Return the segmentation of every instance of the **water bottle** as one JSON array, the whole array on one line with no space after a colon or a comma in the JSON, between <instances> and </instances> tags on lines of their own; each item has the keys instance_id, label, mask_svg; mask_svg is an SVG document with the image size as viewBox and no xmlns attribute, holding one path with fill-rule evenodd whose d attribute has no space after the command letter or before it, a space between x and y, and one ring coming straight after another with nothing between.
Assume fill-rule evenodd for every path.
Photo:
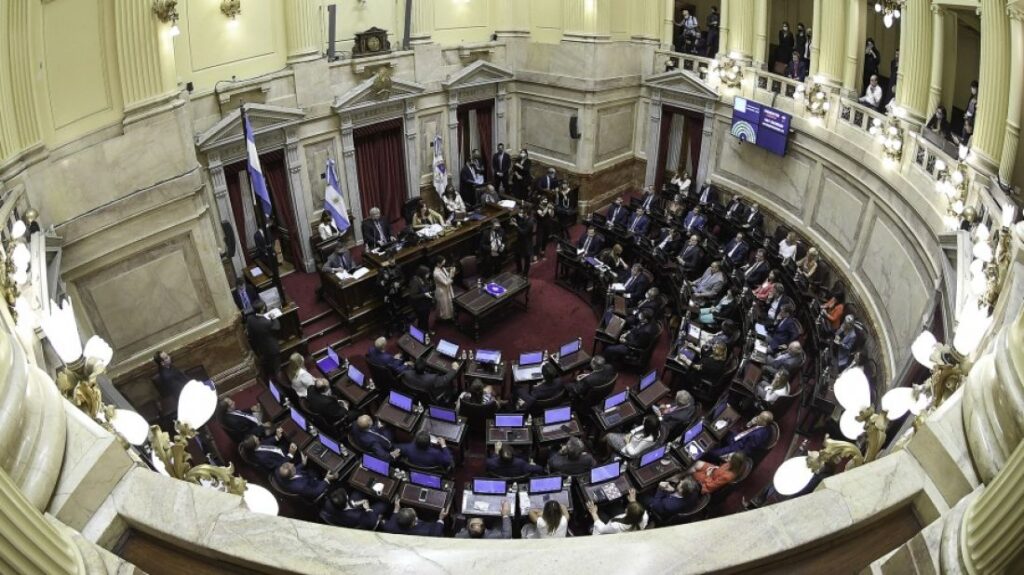
<instances>
[{"instance_id":1,"label":"water bottle","mask_svg":"<svg viewBox=\"0 0 1024 575\"><path fill-rule=\"evenodd\" d=\"M482 288L482 278L477 277L477 288L480 289Z\"/></svg>"},{"instance_id":2,"label":"water bottle","mask_svg":"<svg viewBox=\"0 0 1024 575\"><path fill-rule=\"evenodd\" d=\"M510 491L513 493L517 493L518 491L518 484L517 482L513 482L512 487L511 485Z\"/></svg>"},{"instance_id":3,"label":"water bottle","mask_svg":"<svg viewBox=\"0 0 1024 575\"><path fill-rule=\"evenodd\" d=\"M527 427L533 426L532 425L532 415L528 415L527 422L526 420Z\"/></svg>"},{"instance_id":4,"label":"water bottle","mask_svg":"<svg viewBox=\"0 0 1024 575\"><path fill-rule=\"evenodd\" d=\"M431 342L430 334L429 333L425 333L424 335L424 339L425 345L429 346Z\"/></svg>"}]
</instances>

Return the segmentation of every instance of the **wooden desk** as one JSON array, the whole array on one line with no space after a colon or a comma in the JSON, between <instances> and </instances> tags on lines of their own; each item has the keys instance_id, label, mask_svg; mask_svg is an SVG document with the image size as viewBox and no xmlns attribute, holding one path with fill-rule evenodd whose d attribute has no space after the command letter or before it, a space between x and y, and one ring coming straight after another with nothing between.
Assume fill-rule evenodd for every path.
<instances>
[{"instance_id":1,"label":"wooden desk","mask_svg":"<svg viewBox=\"0 0 1024 575\"><path fill-rule=\"evenodd\" d=\"M568 374L588 365L591 359L591 355L586 352L581 348L581 349L564 360L561 358L557 361L557 365L562 374Z\"/></svg>"},{"instance_id":2,"label":"wooden desk","mask_svg":"<svg viewBox=\"0 0 1024 575\"><path fill-rule=\"evenodd\" d=\"M268 389L260 394L258 398L258 402L264 415L264 421L271 422L275 422L286 416L289 412L287 408L282 405L274 398L272 393Z\"/></svg>"},{"instance_id":3,"label":"wooden desk","mask_svg":"<svg viewBox=\"0 0 1024 575\"><path fill-rule=\"evenodd\" d=\"M449 509L454 497L454 482L444 479L441 490L419 486L408 482L403 482L398 490L398 499L402 506L420 509L434 513L440 513Z\"/></svg>"},{"instance_id":4,"label":"wooden desk","mask_svg":"<svg viewBox=\"0 0 1024 575\"><path fill-rule=\"evenodd\" d=\"M705 430L709 431L715 438L716 440L721 441L722 439L736 423L740 421L743 417L730 405L725 403L725 408L713 421L709 420L705 426ZM725 422L723 425L718 422Z\"/></svg>"},{"instance_id":5,"label":"wooden desk","mask_svg":"<svg viewBox=\"0 0 1024 575\"><path fill-rule=\"evenodd\" d=\"M571 478L567 478L563 480L563 488L561 491L542 494L530 494L524 487L520 487L518 494L519 508L520 515L526 516L532 509L542 509L547 502L551 500L557 501L564 506L571 513L573 510L573 499L570 494L571 484Z\"/></svg>"},{"instance_id":6,"label":"wooden desk","mask_svg":"<svg viewBox=\"0 0 1024 575\"><path fill-rule=\"evenodd\" d=\"M272 279L269 271L264 269L258 261L254 261L243 270L244 277L249 280L258 291L263 291L272 287ZM259 274L254 274L255 270Z\"/></svg>"},{"instance_id":7,"label":"wooden desk","mask_svg":"<svg viewBox=\"0 0 1024 575\"><path fill-rule=\"evenodd\" d=\"M623 473L613 481L608 481L595 485L590 484L587 482L578 482L582 498L586 502L592 502L598 505L609 503L625 497L633 486L629 478L628 473Z\"/></svg>"},{"instance_id":8,"label":"wooden desk","mask_svg":"<svg viewBox=\"0 0 1024 575\"><path fill-rule=\"evenodd\" d=\"M281 309L282 314L277 319L280 327L277 337L280 348L280 354L282 358L286 358L292 353L298 352L304 356L308 355L308 350L307 345L303 339L301 323L298 313L298 307L292 300Z\"/></svg>"},{"instance_id":9,"label":"wooden desk","mask_svg":"<svg viewBox=\"0 0 1024 575\"><path fill-rule=\"evenodd\" d=\"M421 417L421 421L418 431L425 431L434 436L443 438L446 442L460 446L465 436L466 426L466 418L459 416L456 423L447 422L434 419L428 416Z\"/></svg>"},{"instance_id":10,"label":"wooden desk","mask_svg":"<svg viewBox=\"0 0 1024 575\"><path fill-rule=\"evenodd\" d=\"M342 398L349 402L350 406L355 409L363 409L377 398L378 394L375 387L371 387L371 383L369 378L364 379L364 387L357 386L346 374L335 380L332 387Z\"/></svg>"},{"instance_id":11,"label":"wooden desk","mask_svg":"<svg viewBox=\"0 0 1024 575\"><path fill-rule=\"evenodd\" d=\"M523 309L528 309L530 283L527 277L510 272L502 272L496 276L484 281L484 284L495 283L505 288L505 293L500 296L496 297L487 292L484 288L472 288L454 298L456 321L459 325L459 316L463 313L468 314L471 320L473 339L479 339L481 324L483 320L487 319L512 305L520 295L524 295Z\"/></svg>"},{"instance_id":12,"label":"wooden desk","mask_svg":"<svg viewBox=\"0 0 1024 575\"><path fill-rule=\"evenodd\" d=\"M506 445L517 446L532 446L532 438L529 427L518 427L504 428L495 427L493 418L487 421L486 434L487 445L492 445L500 442Z\"/></svg>"},{"instance_id":13,"label":"wooden desk","mask_svg":"<svg viewBox=\"0 0 1024 575\"><path fill-rule=\"evenodd\" d=\"M384 401L374 416L381 421L385 422L394 427L403 431L411 433L416 426L423 412L405 412L393 406L389 403Z\"/></svg>"},{"instance_id":14,"label":"wooden desk","mask_svg":"<svg viewBox=\"0 0 1024 575\"><path fill-rule=\"evenodd\" d=\"M474 358L467 361L463 375L463 390L468 388L468 382L478 378L486 384L491 383L500 397L508 397L509 390L506 378L506 363L502 362L495 364L485 364L477 362Z\"/></svg>"},{"instance_id":15,"label":"wooden desk","mask_svg":"<svg viewBox=\"0 0 1024 575\"><path fill-rule=\"evenodd\" d=\"M625 402L617 406L613 410L606 412L601 404L597 405L592 408L596 420L597 420L602 431L606 432L612 429L627 425L639 418L642 414L633 402L628 399Z\"/></svg>"},{"instance_id":16,"label":"wooden desk","mask_svg":"<svg viewBox=\"0 0 1024 575\"><path fill-rule=\"evenodd\" d=\"M682 472L685 468L673 457L667 452L666 455L660 460L641 468L635 467L630 467L629 471L634 481L637 490L640 491L655 486L661 481L678 473Z\"/></svg>"},{"instance_id":17,"label":"wooden desk","mask_svg":"<svg viewBox=\"0 0 1024 575\"><path fill-rule=\"evenodd\" d=\"M397 344L401 351L415 361L431 350L431 346L421 343L412 337L408 332L399 337Z\"/></svg>"},{"instance_id":18,"label":"wooden desk","mask_svg":"<svg viewBox=\"0 0 1024 575\"><path fill-rule=\"evenodd\" d=\"M755 390L763 372L763 365L751 361L746 361L743 369L739 371L731 383L730 388L742 394L750 396L756 395Z\"/></svg>"},{"instance_id":19,"label":"wooden desk","mask_svg":"<svg viewBox=\"0 0 1024 575\"><path fill-rule=\"evenodd\" d=\"M461 512L465 515L470 516L497 517L501 516L501 503L507 501L509 505L510 513L515 510L516 498L516 494L511 492L501 495L476 494L470 489L463 489Z\"/></svg>"},{"instance_id":20,"label":"wooden desk","mask_svg":"<svg viewBox=\"0 0 1024 575\"><path fill-rule=\"evenodd\" d=\"M313 439L312 435L305 430L300 429L298 425L289 417L282 422L280 426L288 440L296 444L299 450L304 450L310 443Z\"/></svg>"},{"instance_id":21,"label":"wooden desk","mask_svg":"<svg viewBox=\"0 0 1024 575\"><path fill-rule=\"evenodd\" d=\"M583 431L574 413L568 422L546 426L539 422L535 422L534 429L537 443L541 444L565 440L571 437L583 435Z\"/></svg>"},{"instance_id":22,"label":"wooden desk","mask_svg":"<svg viewBox=\"0 0 1024 575\"><path fill-rule=\"evenodd\" d=\"M383 308L384 302L377 283L377 270L371 269L369 273L358 279L351 279L341 280L333 273L319 271L323 298L341 317L347 326L357 333L368 327L372 324L376 312Z\"/></svg>"},{"instance_id":23,"label":"wooden desk","mask_svg":"<svg viewBox=\"0 0 1024 575\"><path fill-rule=\"evenodd\" d=\"M348 479L347 484L351 487L373 498L390 502L394 497L399 487L400 481L395 478L381 475L367 469L359 465L354 470ZM373 491L372 486L378 483L383 484L383 489L379 496Z\"/></svg>"},{"instance_id":24,"label":"wooden desk","mask_svg":"<svg viewBox=\"0 0 1024 575\"><path fill-rule=\"evenodd\" d=\"M632 395L643 411L647 410L659 400L672 391L659 379L652 384L643 391L638 393L634 387Z\"/></svg>"},{"instance_id":25,"label":"wooden desk","mask_svg":"<svg viewBox=\"0 0 1024 575\"><path fill-rule=\"evenodd\" d=\"M318 440L314 440L309 443L303 451L309 460L326 471L334 473L339 476L344 474L348 468L355 465L357 460L354 453L350 451L339 443L341 451L341 455L335 453L327 448Z\"/></svg>"},{"instance_id":26,"label":"wooden desk","mask_svg":"<svg viewBox=\"0 0 1024 575\"><path fill-rule=\"evenodd\" d=\"M425 360L428 367L433 370L438 372L444 375L448 375L454 371L457 375L463 364L458 360L446 357L438 352L436 348L430 350ZM452 369L453 362L460 366L456 369Z\"/></svg>"}]
</instances>

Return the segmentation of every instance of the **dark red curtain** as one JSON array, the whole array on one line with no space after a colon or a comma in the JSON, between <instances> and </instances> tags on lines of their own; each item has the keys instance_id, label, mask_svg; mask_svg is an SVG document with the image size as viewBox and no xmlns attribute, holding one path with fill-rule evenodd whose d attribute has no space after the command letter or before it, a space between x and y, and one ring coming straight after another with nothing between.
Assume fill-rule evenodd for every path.
<instances>
[{"instance_id":1,"label":"dark red curtain","mask_svg":"<svg viewBox=\"0 0 1024 575\"><path fill-rule=\"evenodd\" d=\"M654 190L661 190L664 183L669 143L673 113L669 108L663 107L659 137L657 156L655 159L656 165L656 172L654 186ZM651 157L647 159L651 162Z\"/></svg>"},{"instance_id":2,"label":"dark red curtain","mask_svg":"<svg viewBox=\"0 0 1024 575\"><path fill-rule=\"evenodd\" d=\"M481 153L483 157L486 181L490 182L492 178L492 172L491 159L494 152L492 145L493 137L493 104L486 107L477 108L477 122Z\"/></svg>"},{"instance_id":3,"label":"dark red curtain","mask_svg":"<svg viewBox=\"0 0 1024 575\"><path fill-rule=\"evenodd\" d=\"M696 179L696 174L698 170L703 132L704 117L696 114L686 114L686 123L689 152L692 169L691 177ZM695 182L694 189L699 189L700 183Z\"/></svg>"},{"instance_id":4,"label":"dark red curtain","mask_svg":"<svg viewBox=\"0 0 1024 575\"><path fill-rule=\"evenodd\" d=\"M303 260L301 254L301 243L304 231L298 229L293 207L285 163L283 150L277 150L260 155L261 167L270 192L274 211L277 221L276 236L281 240L283 256L294 265L299 266ZM304 236L308 237L310 231L306 231Z\"/></svg>"},{"instance_id":5,"label":"dark red curtain","mask_svg":"<svg viewBox=\"0 0 1024 575\"><path fill-rule=\"evenodd\" d=\"M362 217L366 217L372 207L379 207L386 218L393 220L401 218L403 202L407 196L406 172L401 118L354 130L355 152L362 210Z\"/></svg>"},{"instance_id":6,"label":"dark red curtain","mask_svg":"<svg viewBox=\"0 0 1024 575\"><path fill-rule=\"evenodd\" d=\"M242 245L236 247L243 256L246 265L251 264L252 259L249 251L246 247L252 239L246 237L245 219L242 201L251 203L251 194L247 194L243 197L238 173L244 168L244 162L225 167L225 175L232 211L233 223Z\"/></svg>"}]
</instances>

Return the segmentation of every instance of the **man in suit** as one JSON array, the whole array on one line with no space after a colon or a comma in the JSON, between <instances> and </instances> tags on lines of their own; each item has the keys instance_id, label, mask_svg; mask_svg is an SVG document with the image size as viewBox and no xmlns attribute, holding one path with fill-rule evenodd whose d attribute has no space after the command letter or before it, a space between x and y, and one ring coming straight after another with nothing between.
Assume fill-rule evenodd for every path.
<instances>
[{"instance_id":1,"label":"man in suit","mask_svg":"<svg viewBox=\"0 0 1024 575\"><path fill-rule=\"evenodd\" d=\"M328 273L351 272L356 268L354 260L348 250L339 242L322 267L322 271Z\"/></svg>"},{"instance_id":2,"label":"man in suit","mask_svg":"<svg viewBox=\"0 0 1024 575\"><path fill-rule=\"evenodd\" d=\"M647 499L642 502L647 510L664 520L694 509L700 500L701 496L701 489L700 484L688 475L675 485L668 481L660 482L657 490Z\"/></svg>"},{"instance_id":3,"label":"man in suit","mask_svg":"<svg viewBox=\"0 0 1024 575\"><path fill-rule=\"evenodd\" d=\"M665 437L670 440L676 436L682 434L686 427L693 419L696 413L696 405L692 396L688 391L682 390L676 393L673 404L652 405L651 409L661 418L662 427L665 432Z\"/></svg>"},{"instance_id":4,"label":"man in suit","mask_svg":"<svg viewBox=\"0 0 1024 575\"><path fill-rule=\"evenodd\" d=\"M627 230L637 236L644 236L646 235L650 225L650 218L646 215L646 211L639 207L630 217L627 226Z\"/></svg>"},{"instance_id":5,"label":"man in suit","mask_svg":"<svg viewBox=\"0 0 1024 575\"><path fill-rule=\"evenodd\" d=\"M507 194L509 193L509 179L512 163L511 156L505 151L505 147L503 143L497 144L497 151L492 157L492 172L494 173L493 184L497 190Z\"/></svg>"},{"instance_id":6,"label":"man in suit","mask_svg":"<svg viewBox=\"0 0 1024 575\"><path fill-rule=\"evenodd\" d=\"M836 346L837 360L837 366L840 371L845 369L851 363L853 355L853 350L857 343L858 338L855 323L854 315L846 315L842 324L835 334L834 341Z\"/></svg>"},{"instance_id":7,"label":"man in suit","mask_svg":"<svg viewBox=\"0 0 1024 575\"><path fill-rule=\"evenodd\" d=\"M629 210L624 207L622 198L618 197L608 209L605 216L609 226L625 226L629 217Z\"/></svg>"},{"instance_id":8,"label":"man in suit","mask_svg":"<svg viewBox=\"0 0 1024 575\"><path fill-rule=\"evenodd\" d=\"M232 295L236 305L242 313L243 317L246 317L254 312L253 303L259 299L259 292L251 282L247 278L237 277L235 287L232 291Z\"/></svg>"},{"instance_id":9,"label":"man in suit","mask_svg":"<svg viewBox=\"0 0 1024 575\"><path fill-rule=\"evenodd\" d=\"M710 299L716 297L725 284L725 277L721 270L721 264L718 260L711 263L702 276L693 283L691 296L695 299L702 300Z\"/></svg>"},{"instance_id":10,"label":"man in suit","mask_svg":"<svg viewBox=\"0 0 1024 575\"><path fill-rule=\"evenodd\" d=\"M476 191L479 186L483 185L484 181L484 174L475 164L471 159L467 159L463 167L460 172L460 194L464 202L467 207L476 205L477 195Z\"/></svg>"},{"instance_id":11,"label":"man in suit","mask_svg":"<svg viewBox=\"0 0 1024 575\"><path fill-rule=\"evenodd\" d=\"M492 277L500 272L507 249L507 244L505 234L499 221L495 220L490 230L484 231L481 235L480 251L482 255L482 273L485 278Z\"/></svg>"},{"instance_id":12,"label":"man in suit","mask_svg":"<svg viewBox=\"0 0 1024 575\"><path fill-rule=\"evenodd\" d=\"M372 207L369 212L369 217L363 220L361 224L363 239L367 249L371 250L387 244L394 241L390 228L389 223L381 217L381 210L377 207Z\"/></svg>"},{"instance_id":13,"label":"man in suit","mask_svg":"<svg viewBox=\"0 0 1024 575\"><path fill-rule=\"evenodd\" d=\"M689 277L698 269L704 258L704 252L700 245L700 237L697 235L691 235L688 239L686 245L677 258L683 273Z\"/></svg>"},{"instance_id":14,"label":"man in suit","mask_svg":"<svg viewBox=\"0 0 1024 575\"><path fill-rule=\"evenodd\" d=\"M261 411L258 403L250 410L237 409L234 401L230 398L225 398L220 401L219 410L220 414L219 421L225 432L237 443L251 435L258 434L262 435L263 424Z\"/></svg>"},{"instance_id":15,"label":"man in suit","mask_svg":"<svg viewBox=\"0 0 1024 575\"><path fill-rule=\"evenodd\" d=\"M745 209L739 196L732 196L731 203L727 206L725 216L727 220L738 222L743 220L745 213Z\"/></svg>"},{"instance_id":16,"label":"man in suit","mask_svg":"<svg viewBox=\"0 0 1024 575\"><path fill-rule=\"evenodd\" d=\"M681 241L679 232L675 228L667 227L661 230L658 238L654 245L655 253L663 255L668 258L674 257L679 253L681 246Z\"/></svg>"},{"instance_id":17,"label":"man in suit","mask_svg":"<svg viewBox=\"0 0 1024 575\"><path fill-rule=\"evenodd\" d=\"M738 232L734 238L727 243L723 250L723 254L728 261L734 266L742 265L747 259L749 252L749 247L742 232Z\"/></svg>"},{"instance_id":18,"label":"man in suit","mask_svg":"<svg viewBox=\"0 0 1024 575\"><path fill-rule=\"evenodd\" d=\"M272 274L277 268L277 261L275 247L274 249L275 240L272 221L267 223L265 227L259 227L254 234L254 241L256 250L255 256Z\"/></svg>"},{"instance_id":19,"label":"man in suit","mask_svg":"<svg viewBox=\"0 0 1024 575\"><path fill-rule=\"evenodd\" d=\"M796 374L805 362L806 356L799 341L792 341L786 346L785 350L773 357L765 367L767 372L775 372L783 369L787 370L790 374Z\"/></svg>"},{"instance_id":20,"label":"man in suit","mask_svg":"<svg viewBox=\"0 0 1024 575\"><path fill-rule=\"evenodd\" d=\"M623 283L621 294L628 300L637 299L645 292L649 284L647 277L641 264L637 263L632 266L630 274Z\"/></svg>"},{"instance_id":21,"label":"man in suit","mask_svg":"<svg viewBox=\"0 0 1024 575\"><path fill-rule=\"evenodd\" d=\"M718 194L716 189L709 182L705 182L702 187L698 195L698 203L702 206L709 208L717 203L718 199Z\"/></svg>"},{"instance_id":22,"label":"man in suit","mask_svg":"<svg viewBox=\"0 0 1024 575\"><path fill-rule=\"evenodd\" d=\"M495 446L495 454L487 458L486 465L487 472L493 475L503 477L521 477L531 475L535 475L544 473L544 469L516 455L512 448L499 442Z\"/></svg>"},{"instance_id":23,"label":"man in suit","mask_svg":"<svg viewBox=\"0 0 1024 575\"><path fill-rule=\"evenodd\" d=\"M629 354L630 350L644 350L653 342L658 332L658 328L649 310L644 310L640 315L640 322L638 326L620 335L620 343L606 347L603 354L609 362L618 363Z\"/></svg>"},{"instance_id":24,"label":"man in suit","mask_svg":"<svg viewBox=\"0 0 1024 575\"><path fill-rule=\"evenodd\" d=\"M649 187L644 188L644 192L640 202L640 207L648 213L659 206L658 195L654 192L653 187L647 186Z\"/></svg>"},{"instance_id":25,"label":"man in suit","mask_svg":"<svg viewBox=\"0 0 1024 575\"><path fill-rule=\"evenodd\" d=\"M774 437L772 412L764 411L751 419L746 425L744 430L737 433L729 432L718 447L707 452L704 457L722 459L735 452L739 451L748 456L753 456L757 452L766 448Z\"/></svg>"},{"instance_id":26,"label":"man in suit","mask_svg":"<svg viewBox=\"0 0 1024 575\"><path fill-rule=\"evenodd\" d=\"M247 317L245 321L247 335L252 349L260 360L260 366L262 374L265 378L270 379L275 376L280 366L280 349L276 334L280 329L280 325L277 319L269 319L263 315L267 312L266 305L261 299L253 303L255 313Z\"/></svg>"},{"instance_id":27,"label":"man in suit","mask_svg":"<svg viewBox=\"0 0 1024 575\"><path fill-rule=\"evenodd\" d=\"M772 291L772 295L768 303L766 314L768 320L773 322L778 321L779 313L783 308L788 307L795 308L795 303L785 292L785 286L781 283L774 283Z\"/></svg>"},{"instance_id":28,"label":"man in suit","mask_svg":"<svg viewBox=\"0 0 1024 575\"><path fill-rule=\"evenodd\" d=\"M703 208L699 205L697 205L687 214L683 220L683 226L685 233L690 234L703 231L705 227L707 220L706 216L703 213Z\"/></svg>"},{"instance_id":29,"label":"man in suit","mask_svg":"<svg viewBox=\"0 0 1024 575\"><path fill-rule=\"evenodd\" d=\"M547 466L550 473L566 476L572 476L586 473L596 465L595 459L591 454L586 452L583 441L576 437L571 437L559 451L548 458Z\"/></svg>"},{"instance_id":30,"label":"man in suit","mask_svg":"<svg viewBox=\"0 0 1024 575\"><path fill-rule=\"evenodd\" d=\"M533 245L533 240L536 234L537 226L531 210L527 209L523 210L518 205L514 210L514 215L511 221L513 226L516 228L518 236L515 251L515 263L517 273L529 275L531 265Z\"/></svg>"},{"instance_id":31,"label":"man in suit","mask_svg":"<svg viewBox=\"0 0 1024 575\"><path fill-rule=\"evenodd\" d=\"M418 467L448 469L453 465L453 457L443 438L438 438L438 446L431 445L431 435L426 431L419 431L415 436L413 442L397 445L398 457L402 458L409 463Z\"/></svg>"},{"instance_id":32,"label":"man in suit","mask_svg":"<svg viewBox=\"0 0 1024 575\"><path fill-rule=\"evenodd\" d=\"M743 219L743 227L748 230L756 229L760 229L763 223L763 216L759 210L759 204L753 203Z\"/></svg>"},{"instance_id":33,"label":"man in suit","mask_svg":"<svg viewBox=\"0 0 1024 575\"><path fill-rule=\"evenodd\" d=\"M581 251L584 257L595 257L600 251L604 245L603 237L598 234L596 228L592 227L588 227L587 232L578 239L577 244L577 249Z\"/></svg>"},{"instance_id":34,"label":"man in suit","mask_svg":"<svg viewBox=\"0 0 1024 575\"><path fill-rule=\"evenodd\" d=\"M640 323L639 317L645 310L650 312L651 316L655 318L661 317L667 302L657 287L650 287L644 292L643 299L635 299L628 302L632 307L632 311L627 315L625 325L626 329L631 329Z\"/></svg>"},{"instance_id":35,"label":"man in suit","mask_svg":"<svg viewBox=\"0 0 1024 575\"><path fill-rule=\"evenodd\" d=\"M368 362L379 367L387 368L392 374L397 376L408 369L412 364L404 362L400 359L400 355L391 355L385 351L387 340L383 337L378 337L367 352L366 357Z\"/></svg>"},{"instance_id":36,"label":"man in suit","mask_svg":"<svg viewBox=\"0 0 1024 575\"><path fill-rule=\"evenodd\" d=\"M538 383L517 385L513 392L517 399L517 408L526 411L531 411L537 401L547 400L557 397L564 392L565 387L561 379L557 377L559 372L558 368L550 360L541 365L542 380Z\"/></svg>"},{"instance_id":37,"label":"man in suit","mask_svg":"<svg viewBox=\"0 0 1024 575\"><path fill-rule=\"evenodd\" d=\"M379 424L375 424L372 418L368 415L360 415L350 428L350 438L356 447L380 459L387 461L392 459L391 453L393 449L393 444L390 430Z\"/></svg>"},{"instance_id":38,"label":"man in suit","mask_svg":"<svg viewBox=\"0 0 1024 575\"><path fill-rule=\"evenodd\" d=\"M511 509L507 499L501 503L501 521L500 528L487 528L483 518L479 517L475 517L468 519L466 526L455 535L455 538L490 539L511 539L512 535L512 523L510 515Z\"/></svg>"},{"instance_id":39,"label":"man in suit","mask_svg":"<svg viewBox=\"0 0 1024 575\"><path fill-rule=\"evenodd\" d=\"M590 372L580 374L575 381L566 385L568 393L576 400L583 399L589 392L592 388L599 388L607 384L617 376L614 366L610 365L602 355L598 354L593 356L590 361Z\"/></svg>"},{"instance_id":40,"label":"man in suit","mask_svg":"<svg viewBox=\"0 0 1024 575\"><path fill-rule=\"evenodd\" d=\"M401 507L400 502L396 499L392 516L381 528L383 532L396 534L415 535L429 537L444 537L444 522L448 511L442 509L436 522L420 522L414 509Z\"/></svg>"},{"instance_id":41,"label":"man in suit","mask_svg":"<svg viewBox=\"0 0 1024 575\"><path fill-rule=\"evenodd\" d=\"M333 425L337 429L343 429L346 419L350 414L349 406L346 401L332 397L329 383L326 379L317 378L313 387L307 390L305 401L308 411L312 414L317 415Z\"/></svg>"},{"instance_id":42,"label":"man in suit","mask_svg":"<svg viewBox=\"0 0 1024 575\"><path fill-rule=\"evenodd\" d=\"M794 50L792 53L792 58L788 63L785 72L785 76L791 79L803 82L806 76L806 69L800 55L800 51Z\"/></svg>"},{"instance_id":43,"label":"man in suit","mask_svg":"<svg viewBox=\"0 0 1024 575\"><path fill-rule=\"evenodd\" d=\"M481 206L492 205L496 205L501 200L494 186L488 184L481 189L479 200L477 203Z\"/></svg>"},{"instance_id":44,"label":"man in suit","mask_svg":"<svg viewBox=\"0 0 1024 575\"><path fill-rule=\"evenodd\" d=\"M548 168L546 174L538 179L535 184L535 188L543 192L548 192L552 193L556 191L560 185L560 183L558 179L554 168Z\"/></svg>"},{"instance_id":45,"label":"man in suit","mask_svg":"<svg viewBox=\"0 0 1024 575\"><path fill-rule=\"evenodd\" d=\"M430 313L434 305L434 291L431 282L431 273L430 269L423 265L417 267L415 275L411 279L409 283L409 301L417 319L417 326L424 332L429 331L429 325Z\"/></svg>"},{"instance_id":46,"label":"man in suit","mask_svg":"<svg viewBox=\"0 0 1024 575\"><path fill-rule=\"evenodd\" d=\"M779 312L779 322L772 331L768 344L769 350L783 350L791 343L797 340L800 334L800 327L796 318L792 317L793 309L791 306L783 306Z\"/></svg>"},{"instance_id":47,"label":"man in suit","mask_svg":"<svg viewBox=\"0 0 1024 575\"><path fill-rule=\"evenodd\" d=\"M401 381L412 390L429 396L431 400L442 405L448 405L454 402L454 390L451 383L459 371L457 362L453 362L449 371L444 376L428 371L426 360L422 357L416 361L412 370L405 370L400 376Z\"/></svg>"},{"instance_id":48,"label":"man in suit","mask_svg":"<svg viewBox=\"0 0 1024 575\"><path fill-rule=\"evenodd\" d=\"M331 525L357 529L372 530L377 526L383 513L387 510L387 503L380 501L370 502L366 496L355 492L351 495L343 488L339 487L333 490L325 500L319 515L324 522Z\"/></svg>"},{"instance_id":49,"label":"man in suit","mask_svg":"<svg viewBox=\"0 0 1024 575\"><path fill-rule=\"evenodd\" d=\"M299 496L310 501L315 501L322 497L329 488L329 484L338 476L329 471L322 480L318 479L305 469L304 465L288 462L282 464L277 471L277 478L279 486L286 492Z\"/></svg>"},{"instance_id":50,"label":"man in suit","mask_svg":"<svg viewBox=\"0 0 1024 575\"><path fill-rule=\"evenodd\" d=\"M285 439L281 428L277 428L275 435L271 435L260 439L255 435L251 435L243 440L239 445L240 450L247 453L259 471L266 473L277 470L285 463L297 461L298 446Z\"/></svg>"},{"instance_id":51,"label":"man in suit","mask_svg":"<svg viewBox=\"0 0 1024 575\"><path fill-rule=\"evenodd\" d=\"M752 288L759 286L767 278L770 271L770 266L766 259L766 251L762 248L756 251L754 261L742 268L743 280L747 287Z\"/></svg>"}]
</instances>

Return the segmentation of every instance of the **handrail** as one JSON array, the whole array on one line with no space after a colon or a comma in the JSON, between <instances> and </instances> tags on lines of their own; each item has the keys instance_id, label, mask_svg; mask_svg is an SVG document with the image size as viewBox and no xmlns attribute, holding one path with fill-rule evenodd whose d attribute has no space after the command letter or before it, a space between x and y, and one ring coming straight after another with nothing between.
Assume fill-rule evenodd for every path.
<instances>
[{"instance_id":1,"label":"handrail","mask_svg":"<svg viewBox=\"0 0 1024 575\"><path fill-rule=\"evenodd\" d=\"M655 69L660 70L670 63L677 69L694 74L702 80L707 80L708 70L712 67L715 60L712 58L667 50L657 49L655 52Z\"/></svg>"},{"instance_id":2,"label":"handrail","mask_svg":"<svg viewBox=\"0 0 1024 575\"><path fill-rule=\"evenodd\" d=\"M859 128L865 132L869 132L877 119L879 125L883 125L889 119L885 114L842 96L839 100L839 108L838 121Z\"/></svg>"},{"instance_id":3,"label":"handrail","mask_svg":"<svg viewBox=\"0 0 1024 575\"><path fill-rule=\"evenodd\" d=\"M785 98L794 99L799 86L803 85L803 82L783 76L761 69L754 68L755 82L755 89L765 91L771 92Z\"/></svg>"}]
</instances>

